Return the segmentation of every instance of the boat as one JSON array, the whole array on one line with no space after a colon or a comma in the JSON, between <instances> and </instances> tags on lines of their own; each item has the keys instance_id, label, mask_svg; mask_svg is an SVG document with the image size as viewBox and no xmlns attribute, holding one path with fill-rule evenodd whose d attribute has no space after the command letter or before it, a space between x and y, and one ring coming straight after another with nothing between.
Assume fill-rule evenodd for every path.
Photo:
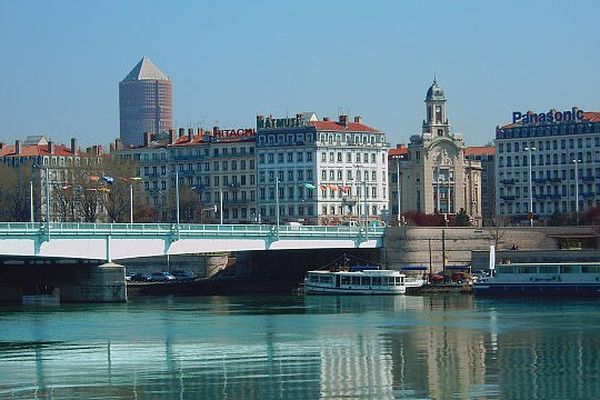
<instances>
[{"instance_id":1,"label":"boat","mask_svg":"<svg viewBox=\"0 0 600 400\"><path fill-rule=\"evenodd\" d=\"M582 296L600 296L600 262L544 262L508 263L495 263L493 249L490 252L490 276L473 282L473 290L476 295L501 296L521 295Z\"/></svg>"},{"instance_id":2,"label":"boat","mask_svg":"<svg viewBox=\"0 0 600 400\"><path fill-rule=\"evenodd\" d=\"M405 280L405 275L396 270L367 270L357 271L309 271L304 280L304 291L308 294L353 294L376 295L391 295L404 294L406 291Z\"/></svg>"},{"instance_id":3,"label":"boat","mask_svg":"<svg viewBox=\"0 0 600 400\"><path fill-rule=\"evenodd\" d=\"M330 264L328 270L316 270L308 271L304 279L304 292L307 294L350 294L373 295L393 295L404 294L406 290L405 280L406 276L398 271L380 269L379 265L368 263L365 265L358 265L350 266L351 259L348 256L344 255ZM341 258L342 264L337 263Z\"/></svg>"}]
</instances>

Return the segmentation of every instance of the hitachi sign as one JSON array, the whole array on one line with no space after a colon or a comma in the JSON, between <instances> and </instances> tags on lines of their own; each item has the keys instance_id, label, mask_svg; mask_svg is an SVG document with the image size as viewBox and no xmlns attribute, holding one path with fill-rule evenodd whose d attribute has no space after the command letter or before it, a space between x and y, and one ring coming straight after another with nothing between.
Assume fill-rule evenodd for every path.
<instances>
[{"instance_id":1,"label":"hitachi sign","mask_svg":"<svg viewBox=\"0 0 600 400\"><path fill-rule=\"evenodd\" d=\"M512 113L512 118L513 124L516 123L526 124L541 123L553 122L570 121L583 120L583 111L578 109L577 107L573 107L571 110L563 111L550 110L546 113L535 113L530 111L524 114L520 112L516 111Z\"/></svg>"}]
</instances>

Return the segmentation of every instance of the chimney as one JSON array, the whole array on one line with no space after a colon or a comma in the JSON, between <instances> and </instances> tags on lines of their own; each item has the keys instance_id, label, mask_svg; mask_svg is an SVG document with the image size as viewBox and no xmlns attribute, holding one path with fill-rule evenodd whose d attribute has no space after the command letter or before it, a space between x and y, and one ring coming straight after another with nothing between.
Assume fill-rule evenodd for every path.
<instances>
[{"instance_id":1,"label":"chimney","mask_svg":"<svg viewBox=\"0 0 600 400\"><path fill-rule=\"evenodd\" d=\"M20 155L21 153L21 140L16 140L15 143L15 153L16 155Z\"/></svg>"},{"instance_id":2,"label":"chimney","mask_svg":"<svg viewBox=\"0 0 600 400\"><path fill-rule=\"evenodd\" d=\"M115 138L115 146L114 146L116 151L120 151L123 150L123 142L121 138L117 138L116 140Z\"/></svg>"},{"instance_id":3,"label":"chimney","mask_svg":"<svg viewBox=\"0 0 600 400\"><path fill-rule=\"evenodd\" d=\"M144 147L148 147L151 141L152 132L148 131L144 133Z\"/></svg>"},{"instance_id":4,"label":"chimney","mask_svg":"<svg viewBox=\"0 0 600 400\"><path fill-rule=\"evenodd\" d=\"M50 139L48 142L48 153L50 154L54 154L54 149L55 151L54 144Z\"/></svg>"},{"instance_id":5,"label":"chimney","mask_svg":"<svg viewBox=\"0 0 600 400\"><path fill-rule=\"evenodd\" d=\"M355 116L354 118L354 122L360 124L362 124L362 117L360 116Z\"/></svg>"},{"instance_id":6,"label":"chimney","mask_svg":"<svg viewBox=\"0 0 600 400\"><path fill-rule=\"evenodd\" d=\"M78 147L77 138L73 137L72 139L71 137L71 152L74 156L78 150Z\"/></svg>"},{"instance_id":7,"label":"chimney","mask_svg":"<svg viewBox=\"0 0 600 400\"><path fill-rule=\"evenodd\" d=\"M183 128L179 128L179 132L178 137L180 137L184 135L185 133L185 129Z\"/></svg>"},{"instance_id":8,"label":"chimney","mask_svg":"<svg viewBox=\"0 0 600 400\"><path fill-rule=\"evenodd\" d=\"M169 129L169 142L170 144L174 143L177 138L177 134L175 129Z\"/></svg>"},{"instance_id":9,"label":"chimney","mask_svg":"<svg viewBox=\"0 0 600 400\"><path fill-rule=\"evenodd\" d=\"M194 129L192 128L188 128L188 142L192 142L193 137L194 133Z\"/></svg>"},{"instance_id":10,"label":"chimney","mask_svg":"<svg viewBox=\"0 0 600 400\"><path fill-rule=\"evenodd\" d=\"M343 126L347 126L348 124L348 116L346 115L340 115L339 118L339 124Z\"/></svg>"}]
</instances>

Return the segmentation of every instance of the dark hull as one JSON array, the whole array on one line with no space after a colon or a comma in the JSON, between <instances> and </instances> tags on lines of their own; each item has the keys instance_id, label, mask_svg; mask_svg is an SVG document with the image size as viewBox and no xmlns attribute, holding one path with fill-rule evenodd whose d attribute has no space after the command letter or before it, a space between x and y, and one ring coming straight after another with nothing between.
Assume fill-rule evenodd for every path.
<instances>
[{"instance_id":1,"label":"dark hull","mask_svg":"<svg viewBox=\"0 0 600 400\"><path fill-rule=\"evenodd\" d=\"M487 283L477 284L473 285L474 294L480 296L550 296L571 297L600 296L600 284L596 283L582 284L584 283L562 284L542 284L528 283L524 284L510 283Z\"/></svg>"}]
</instances>

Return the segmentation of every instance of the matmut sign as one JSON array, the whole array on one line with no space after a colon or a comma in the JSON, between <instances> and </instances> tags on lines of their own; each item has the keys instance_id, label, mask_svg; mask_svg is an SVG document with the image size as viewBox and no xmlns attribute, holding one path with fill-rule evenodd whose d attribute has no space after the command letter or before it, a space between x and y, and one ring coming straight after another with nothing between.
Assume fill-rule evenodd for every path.
<instances>
[{"instance_id":1,"label":"matmut sign","mask_svg":"<svg viewBox=\"0 0 600 400\"><path fill-rule=\"evenodd\" d=\"M583 120L584 111L580 110L576 107L574 107L570 110L564 111L551 110L546 113L536 113L529 111L524 114L520 112L516 111L512 113L512 119L513 123L529 124L538 123L551 122L572 121Z\"/></svg>"}]
</instances>

